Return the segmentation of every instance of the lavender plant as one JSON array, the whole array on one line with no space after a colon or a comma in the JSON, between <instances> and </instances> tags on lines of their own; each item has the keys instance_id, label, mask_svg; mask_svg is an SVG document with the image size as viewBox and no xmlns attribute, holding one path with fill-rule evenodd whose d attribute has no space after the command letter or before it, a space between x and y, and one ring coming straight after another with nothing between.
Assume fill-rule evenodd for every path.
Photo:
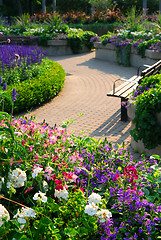
<instances>
[{"instance_id":1,"label":"lavender plant","mask_svg":"<svg viewBox=\"0 0 161 240\"><path fill-rule=\"evenodd\" d=\"M31 78L33 76L32 73L36 67L35 63L36 64L40 64L41 63L43 58L45 58L47 53L42 49L38 47L34 46L13 45L9 44L11 45L1 45L0 48L0 71L1 75L3 74L6 81L9 84L16 81L20 81Z\"/></svg>"}]
</instances>

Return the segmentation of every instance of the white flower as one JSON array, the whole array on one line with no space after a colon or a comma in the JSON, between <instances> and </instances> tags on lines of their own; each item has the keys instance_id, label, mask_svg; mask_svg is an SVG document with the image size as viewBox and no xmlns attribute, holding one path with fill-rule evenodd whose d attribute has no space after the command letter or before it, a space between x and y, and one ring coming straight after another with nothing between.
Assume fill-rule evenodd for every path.
<instances>
[{"instance_id":1,"label":"white flower","mask_svg":"<svg viewBox=\"0 0 161 240\"><path fill-rule=\"evenodd\" d=\"M89 203L93 203L92 202L96 204L100 202L101 200L101 196L98 194L93 192L88 198Z\"/></svg>"},{"instance_id":2,"label":"white flower","mask_svg":"<svg viewBox=\"0 0 161 240\"><path fill-rule=\"evenodd\" d=\"M17 168L13 170L12 173L9 173L8 178L9 182L7 183L7 187L10 188L11 184L12 184L14 188L18 188L24 186L24 182L28 179L27 178L25 171L24 171L19 168Z\"/></svg>"},{"instance_id":3,"label":"white flower","mask_svg":"<svg viewBox=\"0 0 161 240\"><path fill-rule=\"evenodd\" d=\"M37 167L33 169L32 176L34 178L36 178L40 172L41 173L43 170L43 168L39 167Z\"/></svg>"},{"instance_id":4,"label":"white flower","mask_svg":"<svg viewBox=\"0 0 161 240\"><path fill-rule=\"evenodd\" d=\"M97 211L98 207L99 206L97 206L93 203L88 204L90 205L86 205L85 210L84 212L91 216L95 215Z\"/></svg>"},{"instance_id":5,"label":"white flower","mask_svg":"<svg viewBox=\"0 0 161 240\"><path fill-rule=\"evenodd\" d=\"M21 212L18 208L18 211L16 215L15 214L13 218L17 218L17 220L20 224L24 224L20 226L22 227L23 229L25 222L26 224L26 219L32 217L30 218L35 218L36 216L36 211L35 213L34 209L26 207L27 208L23 207L22 206Z\"/></svg>"},{"instance_id":6,"label":"white flower","mask_svg":"<svg viewBox=\"0 0 161 240\"><path fill-rule=\"evenodd\" d=\"M63 190L59 189L61 190L55 190L55 192L54 196L58 198L62 198L66 200L67 200L68 196L68 192L65 187L64 189L63 187Z\"/></svg>"},{"instance_id":7,"label":"white flower","mask_svg":"<svg viewBox=\"0 0 161 240\"><path fill-rule=\"evenodd\" d=\"M46 203L47 201L46 193L42 193L40 190L37 194L36 192L33 198L33 200L40 200L42 202Z\"/></svg>"},{"instance_id":8,"label":"white flower","mask_svg":"<svg viewBox=\"0 0 161 240\"><path fill-rule=\"evenodd\" d=\"M20 224L25 224L26 222L26 220L22 218L19 218L17 219Z\"/></svg>"},{"instance_id":9,"label":"white flower","mask_svg":"<svg viewBox=\"0 0 161 240\"><path fill-rule=\"evenodd\" d=\"M98 216L101 223L105 222L106 219L112 217L112 213L108 210L106 209L102 209L95 214Z\"/></svg>"},{"instance_id":10,"label":"white flower","mask_svg":"<svg viewBox=\"0 0 161 240\"><path fill-rule=\"evenodd\" d=\"M7 217L7 220L11 219L10 218L10 216L6 208L1 204L0 205L0 228L3 224L3 220L2 219L3 217Z\"/></svg>"}]
</instances>

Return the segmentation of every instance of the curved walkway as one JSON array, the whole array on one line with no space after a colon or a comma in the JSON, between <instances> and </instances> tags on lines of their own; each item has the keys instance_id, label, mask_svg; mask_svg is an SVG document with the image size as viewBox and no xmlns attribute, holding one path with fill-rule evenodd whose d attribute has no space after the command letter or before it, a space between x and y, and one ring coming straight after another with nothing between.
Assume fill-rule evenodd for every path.
<instances>
[{"instance_id":1,"label":"curved walkway","mask_svg":"<svg viewBox=\"0 0 161 240\"><path fill-rule=\"evenodd\" d=\"M131 67L125 67L117 65L117 64L95 59L95 51L83 54L57 57L51 57L49 58L61 64L67 73L65 84L63 90L50 102L40 107L25 115L26 117L35 116L40 123L44 120L52 126L55 125L61 125L69 119L76 121L70 125L68 129L73 131L75 135L82 135L81 131L84 131L84 135L97 138L102 138L107 137L108 141L120 144L124 141L128 146L130 139L129 129L130 127L130 122L124 122L120 121L120 99L106 96L107 92L111 91L114 80L120 77L124 77L129 78L135 74L136 74L136 69ZM80 118L79 114L84 114Z\"/></svg>"}]
</instances>

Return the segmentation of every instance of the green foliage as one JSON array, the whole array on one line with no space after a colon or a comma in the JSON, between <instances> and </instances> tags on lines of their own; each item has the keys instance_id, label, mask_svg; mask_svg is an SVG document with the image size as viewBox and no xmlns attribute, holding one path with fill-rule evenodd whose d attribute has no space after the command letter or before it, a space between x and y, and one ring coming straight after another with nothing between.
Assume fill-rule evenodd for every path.
<instances>
[{"instance_id":1,"label":"green foliage","mask_svg":"<svg viewBox=\"0 0 161 240\"><path fill-rule=\"evenodd\" d=\"M97 36L96 35L96 34L92 32L88 31L85 31L85 32L81 30L74 30L73 32L72 30L70 34L69 32L68 39L68 44L71 48L74 54L79 53L83 48L83 44L84 46L85 44L90 51L93 47L93 43L91 42L90 41L91 37Z\"/></svg>"},{"instance_id":2,"label":"green foliage","mask_svg":"<svg viewBox=\"0 0 161 240\"><path fill-rule=\"evenodd\" d=\"M158 75L148 77L148 78L143 79L143 82L139 85L143 86L147 86L149 89L148 90L143 92L142 94L138 95L135 101L136 107L135 117L133 121L135 125L135 128L131 131L131 135L132 135L135 141L142 140L146 148L149 149L155 148L157 145L161 144L161 136L160 125L157 119L157 115L161 110L161 74L156 74ZM150 89L150 86L154 86L152 87Z\"/></svg>"},{"instance_id":3,"label":"green foliage","mask_svg":"<svg viewBox=\"0 0 161 240\"><path fill-rule=\"evenodd\" d=\"M43 66L41 63L41 65L37 64L33 64L33 65L28 66L30 67L24 66L23 68L19 68L18 66L12 69L5 69L5 71L3 75L3 79L4 78L6 83L9 84L13 84L24 81L25 80L30 80L34 77L38 76L38 73L39 75Z\"/></svg>"},{"instance_id":4,"label":"green foliage","mask_svg":"<svg viewBox=\"0 0 161 240\"><path fill-rule=\"evenodd\" d=\"M33 106L39 105L46 101L48 101L54 97L61 90L63 86L65 77L65 73L62 67L57 63L49 60L46 60L42 62L42 67L41 74L26 81L8 85L6 93L9 95L12 95L12 90L14 86L19 95L17 96L17 100L14 104L14 111L15 113L26 110L30 110ZM6 111L10 111L10 105L8 101L5 101L5 107Z\"/></svg>"},{"instance_id":5,"label":"green foliage","mask_svg":"<svg viewBox=\"0 0 161 240\"><path fill-rule=\"evenodd\" d=\"M145 50L149 48L151 45L156 43L160 41L156 39L152 39L148 41L145 41L139 44L137 48L137 52L140 56L141 55L142 58L146 57L145 56Z\"/></svg>"},{"instance_id":6,"label":"green foliage","mask_svg":"<svg viewBox=\"0 0 161 240\"><path fill-rule=\"evenodd\" d=\"M129 66L131 65L130 60L131 48L131 44L128 44L130 45L119 47L121 46L116 46L116 53L117 63L120 64L124 65L125 66Z\"/></svg>"}]
</instances>

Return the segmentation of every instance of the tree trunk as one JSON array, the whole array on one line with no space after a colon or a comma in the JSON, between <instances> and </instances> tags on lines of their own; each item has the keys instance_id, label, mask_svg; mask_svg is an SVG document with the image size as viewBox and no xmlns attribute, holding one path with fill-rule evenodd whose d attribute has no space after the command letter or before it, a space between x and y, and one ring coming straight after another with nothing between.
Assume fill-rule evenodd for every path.
<instances>
[{"instance_id":1,"label":"tree trunk","mask_svg":"<svg viewBox=\"0 0 161 240\"><path fill-rule=\"evenodd\" d=\"M161 14L161 0L159 0L159 11Z\"/></svg>"},{"instance_id":2,"label":"tree trunk","mask_svg":"<svg viewBox=\"0 0 161 240\"><path fill-rule=\"evenodd\" d=\"M146 15L147 9L147 0L143 0L143 14Z\"/></svg>"},{"instance_id":3,"label":"tree trunk","mask_svg":"<svg viewBox=\"0 0 161 240\"><path fill-rule=\"evenodd\" d=\"M56 0L53 0L53 12L56 12Z\"/></svg>"},{"instance_id":4,"label":"tree trunk","mask_svg":"<svg viewBox=\"0 0 161 240\"><path fill-rule=\"evenodd\" d=\"M2 8L1 8L3 3L2 0L0 0L0 16L2 16Z\"/></svg>"},{"instance_id":5,"label":"tree trunk","mask_svg":"<svg viewBox=\"0 0 161 240\"><path fill-rule=\"evenodd\" d=\"M17 0L18 14L20 17L22 14L22 10L21 1L19 0Z\"/></svg>"},{"instance_id":6,"label":"tree trunk","mask_svg":"<svg viewBox=\"0 0 161 240\"><path fill-rule=\"evenodd\" d=\"M46 0L42 0L42 13L45 14L46 14Z\"/></svg>"}]
</instances>

